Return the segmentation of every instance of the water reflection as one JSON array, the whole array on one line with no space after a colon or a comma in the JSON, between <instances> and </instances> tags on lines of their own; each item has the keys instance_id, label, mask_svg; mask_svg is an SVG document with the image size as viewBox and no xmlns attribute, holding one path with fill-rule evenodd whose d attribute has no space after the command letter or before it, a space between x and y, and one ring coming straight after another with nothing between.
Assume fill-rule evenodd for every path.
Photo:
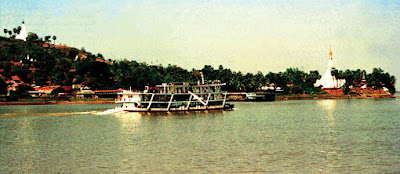
<instances>
[{"instance_id":1,"label":"water reflection","mask_svg":"<svg viewBox=\"0 0 400 174\"><path fill-rule=\"evenodd\" d=\"M328 124L334 124L334 119L335 121L334 115L336 114L334 114L337 103L337 100L319 100L318 102L317 100L317 105L321 107L323 109L319 112L321 112L325 118L324 120L326 120ZM331 127L335 125L329 125Z\"/></svg>"},{"instance_id":2,"label":"water reflection","mask_svg":"<svg viewBox=\"0 0 400 174\"><path fill-rule=\"evenodd\" d=\"M333 111L335 108L337 104L337 100L320 100L316 101L318 105L322 107L324 109L328 111Z\"/></svg>"},{"instance_id":3,"label":"water reflection","mask_svg":"<svg viewBox=\"0 0 400 174\"><path fill-rule=\"evenodd\" d=\"M319 155L323 161L322 165L316 169L323 172L331 172L335 168L340 167L340 164L337 164L337 162L340 158L341 149L337 148L338 147L337 143L337 139L340 133L337 126L336 122L336 118L337 114L335 112L337 105L337 100L318 100L317 105L321 107L320 113L322 117L321 122L322 120L321 137L320 142L317 142L320 144Z\"/></svg>"},{"instance_id":4,"label":"water reflection","mask_svg":"<svg viewBox=\"0 0 400 174\"><path fill-rule=\"evenodd\" d=\"M142 118L141 114L133 112L122 112L124 113L120 113L114 114L115 118L116 118L120 121L121 125L121 129L124 129L126 131L133 131L133 129L131 129L136 127L136 125L140 124Z\"/></svg>"}]
</instances>

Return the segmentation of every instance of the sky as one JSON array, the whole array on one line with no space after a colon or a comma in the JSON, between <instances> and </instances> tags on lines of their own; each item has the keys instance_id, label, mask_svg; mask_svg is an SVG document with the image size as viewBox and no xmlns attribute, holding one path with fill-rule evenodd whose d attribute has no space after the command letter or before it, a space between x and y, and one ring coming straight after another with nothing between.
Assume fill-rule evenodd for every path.
<instances>
[{"instance_id":1,"label":"sky","mask_svg":"<svg viewBox=\"0 0 400 174\"><path fill-rule=\"evenodd\" d=\"M169 64L180 66L189 70L193 68L200 69L205 65L211 65L216 68L221 65L234 71L255 73L259 71L263 73L284 71L290 67L296 67L304 71L318 70L322 75L327 67L329 46L332 45L334 65L339 70L352 69L365 69L369 74L375 66L397 77L396 87L400 88L400 49L396 48L400 45L400 1L368 0L262 0L129 0L124 1L84 0L60 0L56 1L36 0L0 0L0 30L18 27L24 19L27 31L36 33L41 37L48 35L57 35L56 43L78 48L82 48L94 54L100 53L107 59L121 60L125 59L165 66Z\"/></svg>"}]
</instances>

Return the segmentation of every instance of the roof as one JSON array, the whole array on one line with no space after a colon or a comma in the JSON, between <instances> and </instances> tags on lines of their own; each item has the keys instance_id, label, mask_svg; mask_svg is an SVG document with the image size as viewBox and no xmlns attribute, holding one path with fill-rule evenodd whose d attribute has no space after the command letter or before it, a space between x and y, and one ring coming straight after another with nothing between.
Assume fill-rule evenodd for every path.
<instances>
[{"instance_id":1,"label":"roof","mask_svg":"<svg viewBox=\"0 0 400 174\"><path fill-rule=\"evenodd\" d=\"M20 77L16 76L12 76L12 80L17 80L22 81Z\"/></svg>"},{"instance_id":2,"label":"roof","mask_svg":"<svg viewBox=\"0 0 400 174\"><path fill-rule=\"evenodd\" d=\"M22 63L20 62L10 61L10 63L12 63L14 65L22 65Z\"/></svg>"},{"instance_id":3,"label":"roof","mask_svg":"<svg viewBox=\"0 0 400 174\"><path fill-rule=\"evenodd\" d=\"M50 92L55 89L61 86L46 86L44 87L37 87L33 88L36 90L34 91Z\"/></svg>"},{"instance_id":4,"label":"roof","mask_svg":"<svg viewBox=\"0 0 400 174\"><path fill-rule=\"evenodd\" d=\"M72 90L72 86L62 86L62 87L65 91L69 91Z\"/></svg>"}]
</instances>

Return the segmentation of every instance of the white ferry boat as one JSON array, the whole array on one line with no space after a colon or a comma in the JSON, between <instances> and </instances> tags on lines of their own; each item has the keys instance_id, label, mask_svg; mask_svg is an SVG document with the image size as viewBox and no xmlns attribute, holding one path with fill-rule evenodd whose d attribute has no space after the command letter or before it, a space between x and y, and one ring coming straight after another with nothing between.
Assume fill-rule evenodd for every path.
<instances>
[{"instance_id":1,"label":"white ferry boat","mask_svg":"<svg viewBox=\"0 0 400 174\"><path fill-rule=\"evenodd\" d=\"M136 112L161 112L184 111L216 110L229 110L233 109L234 105L225 103L227 96L227 92L220 89L226 84L218 81L211 83L165 83L152 87L146 86L144 92L133 92L132 90L128 90L120 92L116 101L117 104L122 104L117 107L125 111Z\"/></svg>"}]
</instances>

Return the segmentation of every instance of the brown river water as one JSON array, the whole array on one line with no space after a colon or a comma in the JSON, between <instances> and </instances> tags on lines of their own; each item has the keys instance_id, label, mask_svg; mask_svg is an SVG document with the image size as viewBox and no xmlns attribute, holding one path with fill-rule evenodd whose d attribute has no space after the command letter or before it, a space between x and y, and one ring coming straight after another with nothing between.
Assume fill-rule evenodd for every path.
<instances>
[{"instance_id":1,"label":"brown river water","mask_svg":"<svg viewBox=\"0 0 400 174\"><path fill-rule=\"evenodd\" d=\"M72 105L0 106L0 173L175 173L247 173L251 172L264 173L400 173L400 98L387 99L319 100L264 102L234 102L236 109L232 111L166 113L134 113L114 112L114 104Z\"/></svg>"}]
</instances>

